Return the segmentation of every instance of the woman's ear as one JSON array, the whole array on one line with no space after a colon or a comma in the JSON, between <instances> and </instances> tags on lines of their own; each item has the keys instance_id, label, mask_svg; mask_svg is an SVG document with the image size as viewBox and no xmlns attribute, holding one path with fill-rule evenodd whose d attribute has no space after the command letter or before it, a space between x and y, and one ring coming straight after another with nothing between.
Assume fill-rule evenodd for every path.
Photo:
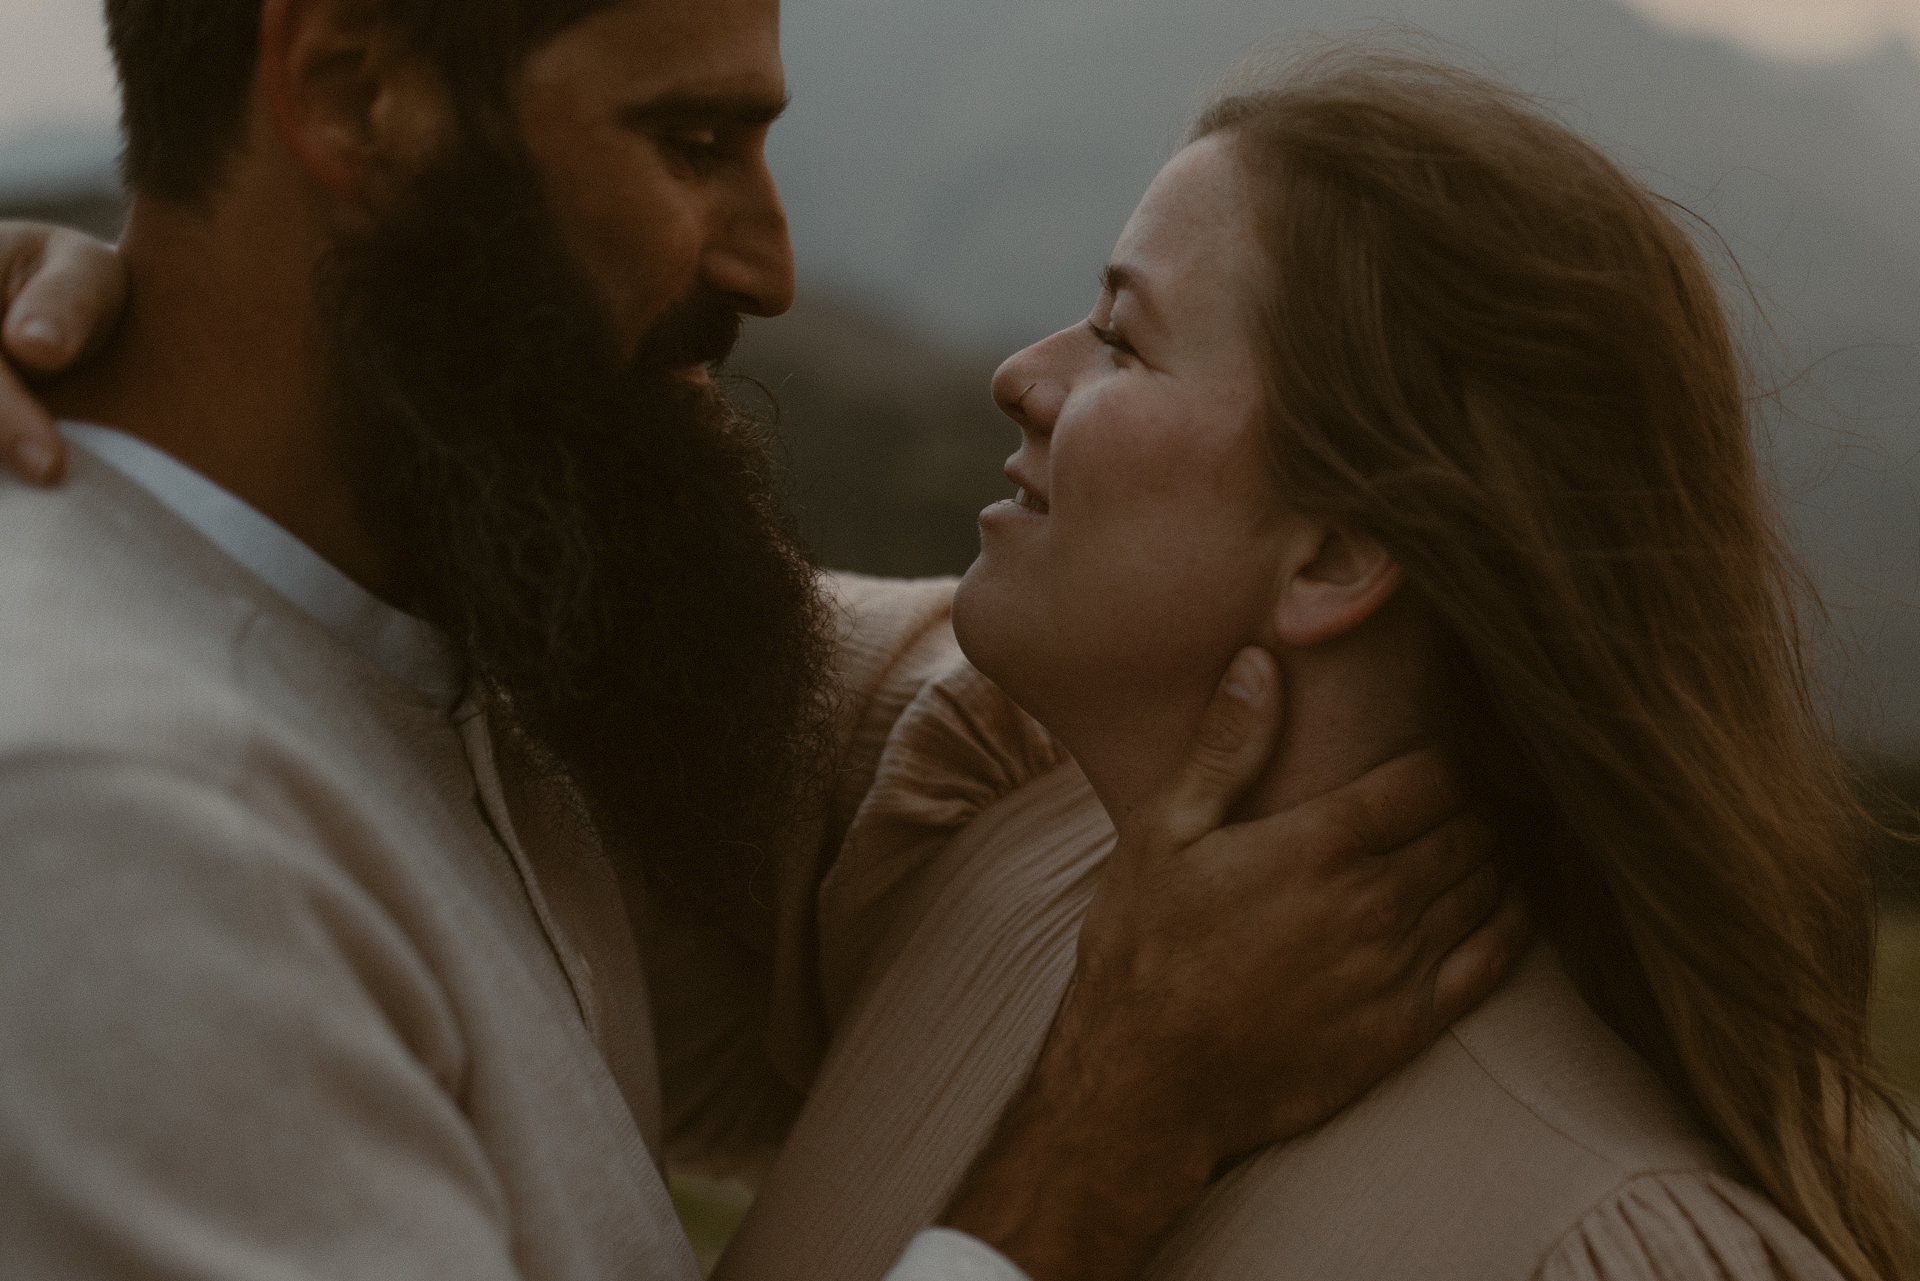
<instances>
[{"instance_id":1,"label":"woman's ear","mask_svg":"<svg viewBox=\"0 0 1920 1281\"><path fill-rule=\"evenodd\" d=\"M269 124L281 144L319 185L345 204L361 208L380 197L385 177L414 169L443 134L451 118L438 79L364 0L267 0L262 9L258 89Z\"/></svg>"},{"instance_id":2,"label":"woman's ear","mask_svg":"<svg viewBox=\"0 0 1920 1281\"><path fill-rule=\"evenodd\" d=\"M1391 599L1405 580L1399 563L1376 538L1343 527L1319 525L1304 545L1296 566L1282 583L1274 614L1275 631L1282 645L1305 648L1344 635L1368 619Z\"/></svg>"}]
</instances>

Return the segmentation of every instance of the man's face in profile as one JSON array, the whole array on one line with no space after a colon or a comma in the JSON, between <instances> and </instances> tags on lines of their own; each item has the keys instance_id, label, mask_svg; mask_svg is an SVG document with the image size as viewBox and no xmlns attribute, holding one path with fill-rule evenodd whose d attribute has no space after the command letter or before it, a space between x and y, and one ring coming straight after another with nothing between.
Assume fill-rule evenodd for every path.
<instances>
[{"instance_id":1,"label":"man's face in profile","mask_svg":"<svg viewBox=\"0 0 1920 1281\"><path fill-rule=\"evenodd\" d=\"M533 53L523 66L515 102L527 149L538 165L556 222L583 275L602 292L609 316L627 350L633 351L671 309L704 298L749 316L775 316L790 307L795 283L784 210L763 153L768 130L786 103L777 0L625 0L574 24ZM697 366L717 353L692 351L683 362Z\"/></svg>"},{"instance_id":2,"label":"man's face in profile","mask_svg":"<svg viewBox=\"0 0 1920 1281\"><path fill-rule=\"evenodd\" d=\"M577 22L531 54L511 95L523 139L501 141L471 127L434 152L398 189L372 229L340 235L316 279L320 320L331 347L333 409L363 516L395 566L410 608L441 626L538 755L574 780L615 848L644 848L651 870L732 848L754 861L825 757L821 700L826 633L811 571L776 500L764 438L708 382L703 366L728 354L743 314L772 315L788 306L794 285L784 219L761 149L783 97L774 0L633 0Z\"/></svg>"}]
</instances>

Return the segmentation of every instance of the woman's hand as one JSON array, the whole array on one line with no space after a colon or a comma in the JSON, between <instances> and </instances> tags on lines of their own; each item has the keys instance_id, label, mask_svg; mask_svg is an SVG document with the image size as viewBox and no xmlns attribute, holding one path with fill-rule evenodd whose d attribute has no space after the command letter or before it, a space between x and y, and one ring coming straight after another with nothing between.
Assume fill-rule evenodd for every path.
<instances>
[{"instance_id":1,"label":"woman's hand","mask_svg":"<svg viewBox=\"0 0 1920 1281\"><path fill-rule=\"evenodd\" d=\"M49 485L61 478L66 451L50 414L30 392L22 375L56 375L82 362L105 343L117 325L126 301L126 273L116 250L82 233L38 224L0 221L0 301L6 309L0 339L6 359L0 359L0 459L24 480Z\"/></svg>"},{"instance_id":2,"label":"woman's hand","mask_svg":"<svg viewBox=\"0 0 1920 1281\"><path fill-rule=\"evenodd\" d=\"M1493 991L1528 939L1524 910L1491 863L1492 834L1466 813L1438 755L1423 751L1394 760L1344 788L1257 822L1220 828L1233 802L1268 764L1279 725L1279 672L1270 654L1244 650L1217 693L1179 779L1164 795L1128 819L1081 930L1077 974L1033 1076L951 1208L946 1223L996 1246L1040 1281L1131 1276L1176 1217L1198 1199L1220 1162L1300 1133L1324 1120L1413 1056Z\"/></svg>"}]
</instances>

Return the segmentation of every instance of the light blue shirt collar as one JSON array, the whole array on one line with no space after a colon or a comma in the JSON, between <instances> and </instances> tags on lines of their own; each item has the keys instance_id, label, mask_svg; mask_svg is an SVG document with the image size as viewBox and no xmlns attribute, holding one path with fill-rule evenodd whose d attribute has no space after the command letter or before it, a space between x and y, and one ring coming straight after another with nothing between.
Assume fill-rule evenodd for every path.
<instances>
[{"instance_id":1,"label":"light blue shirt collar","mask_svg":"<svg viewBox=\"0 0 1920 1281\"><path fill-rule=\"evenodd\" d=\"M125 433L94 425L62 422L61 434L141 487L215 545L326 628L337 639L394 678L447 710L460 698L455 663L445 637L427 622L386 605L266 516L169 455Z\"/></svg>"}]
</instances>

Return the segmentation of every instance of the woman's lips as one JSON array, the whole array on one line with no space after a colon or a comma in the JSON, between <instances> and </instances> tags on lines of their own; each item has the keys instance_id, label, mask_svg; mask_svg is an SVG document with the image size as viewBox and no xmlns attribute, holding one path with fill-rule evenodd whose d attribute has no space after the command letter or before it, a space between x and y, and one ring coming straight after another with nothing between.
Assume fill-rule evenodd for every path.
<instances>
[{"instance_id":1,"label":"woman's lips","mask_svg":"<svg viewBox=\"0 0 1920 1281\"><path fill-rule=\"evenodd\" d=\"M1014 501L1021 506L1042 515L1048 514L1050 508L1046 501L1037 495L1032 493L1024 487L1020 487L1017 492Z\"/></svg>"},{"instance_id":2,"label":"woman's lips","mask_svg":"<svg viewBox=\"0 0 1920 1281\"><path fill-rule=\"evenodd\" d=\"M985 508L980 514L979 519L983 526L1011 521L1015 523L1030 522L1046 518L1049 508L1044 502L1022 488L1011 498L999 500Z\"/></svg>"},{"instance_id":3,"label":"woman's lips","mask_svg":"<svg viewBox=\"0 0 1920 1281\"><path fill-rule=\"evenodd\" d=\"M1017 487L1014 497L993 503L981 513L981 521L1031 520L1046 517L1050 511L1050 504L1045 496L1029 485L1026 478L1010 464L1006 471L1007 478Z\"/></svg>"}]
</instances>

